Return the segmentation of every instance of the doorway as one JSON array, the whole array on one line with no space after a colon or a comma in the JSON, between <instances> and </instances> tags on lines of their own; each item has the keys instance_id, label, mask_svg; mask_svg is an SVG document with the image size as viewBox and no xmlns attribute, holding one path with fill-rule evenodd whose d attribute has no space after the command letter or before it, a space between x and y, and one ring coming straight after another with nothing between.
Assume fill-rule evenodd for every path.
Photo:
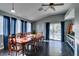
<instances>
[{"instance_id":1,"label":"doorway","mask_svg":"<svg viewBox=\"0 0 79 59\"><path fill-rule=\"evenodd\" d=\"M49 39L54 40L61 40L61 23L50 23L49 30Z\"/></svg>"}]
</instances>

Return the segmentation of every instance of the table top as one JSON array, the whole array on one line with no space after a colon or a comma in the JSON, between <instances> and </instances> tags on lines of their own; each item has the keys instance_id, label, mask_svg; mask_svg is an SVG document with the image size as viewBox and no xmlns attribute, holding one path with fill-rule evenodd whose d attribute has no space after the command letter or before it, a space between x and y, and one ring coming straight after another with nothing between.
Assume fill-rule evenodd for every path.
<instances>
[{"instance_id":1,"label":"table top","mask_svg":"<svg viewBox=\"0 0 79 59\"><path fill-rule=\"evenodd\" d=\"M15 42L20 43L27 43L33 39L28 38L28 39L21 38L17 38L17 41Z\"/></svg>"},{"instance_id":2,"label":"table top","mask_svg":"<svg viewBox=\"0 0 79 59\"><path fill-rule=\"evenodd\" d=\"M39 37L37 36L36 38L36 35L34 34L30 34L32 35L27 35L26 37L20 38L16 38L16 42L19 43L28 43L28 42L36 39L37 38Z\"/></svg>"}]
</instances>

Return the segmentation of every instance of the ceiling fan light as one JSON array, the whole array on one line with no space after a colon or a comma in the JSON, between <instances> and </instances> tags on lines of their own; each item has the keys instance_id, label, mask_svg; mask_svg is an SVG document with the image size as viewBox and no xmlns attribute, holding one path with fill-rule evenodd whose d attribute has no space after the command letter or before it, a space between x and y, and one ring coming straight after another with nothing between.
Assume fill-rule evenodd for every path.
<instances>
[{"instance_id":1,"label":"ceiling fan light","mask_svg":"<svg viewBox=\"0 0 79 59\"><path fill-rule=\"evenodd\" d=\"M12 13L15 13L15 10L11 10Z\"/></svg>"},{"instance_id":2,"label":"ceiling fan light","mask_svg":"<svg viewBox=\"0 0 79 59\"><path fill-rule=\"evenodd\" d=\"M14 13L15 13L14 4L15 3L12 3L12 7L11 12Z\"/></svg>"}]
</instances>

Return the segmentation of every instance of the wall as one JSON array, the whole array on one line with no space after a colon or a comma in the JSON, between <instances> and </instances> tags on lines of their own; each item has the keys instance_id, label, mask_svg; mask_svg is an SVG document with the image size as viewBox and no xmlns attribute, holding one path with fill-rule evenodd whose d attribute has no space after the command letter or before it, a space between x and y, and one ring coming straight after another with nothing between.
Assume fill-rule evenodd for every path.
<instances>
[{"instance_id":1,"label":"wall","mask_svg":"<svg viewBox=\"0 0 79 59\"><path fill-rule=\"evenodd\" d=\"M4 48L3 41L3 18L4 17L0 16L0 49L3 49Z\"/></svg>"},{"instance_id":2,"label":"wall","mask_svg":"<svg viewBox=\"0 0 79 59\"><path fill-rule=\"evenodd\" d=\"M72 3L71 7L69 9L66 14L64 18L65 22L65 42L67 40L66 36L67 32L67 28L68 24L72 22L74 25L75 27L75 9L74 5L76 4ZM75 43L74 55L77 55L77 44ZM74 28L75 29L73 26L73 31L75 32ZM75 36L74 35L74 37L75 37ZM75 40L76 42L76 39Z\"/></svg>"},{"instance_id":3,"label":"wall","mask_svg":"<svg viewBox=\"0 0 79 59\"><path fill-rule=\"evenodd\" d=\"M75 21L74 19L74 25L75 37L75 51L74 55L79 55L79 3L73 3L71 7L69 8L74 8L75 10L75 19L74 17Z\"/></svg>"},{"instance_id":4,"label":"wall","mask_svg":"<svg viewBox=\"0 0 79 59\"><path fill-rule=\"evenodd\" d=\"M66 42L66 39L68 38L66 38L68 27L69 24L74 23L74 19L70 19L72 20L66 20L65 23L65 28L64 26L65 30L64 33L65 31L65 38L64 38Z\"/></svg>"},{"instance_id":5,"label":"wall","mask_svg":"<svg viewBox=\"0 0 79 59\"><path fill-rule=\"evenodd\" d=\"M75 34L77 46L77 54L79 57L79 4L75 4Z\"/></svg>"},{"instance_id":6,"label":"wall","mask_svg":"<svg viewBox=\"0 0 79 59\"><path fill-rule=\"evenodd\" d=\"M37 32L43 32L43 34L46 38L46 24L44 23L48 22L53 23L57 23L63 21L64 21L64 15L53 15L55 16L51 15L53 16L49 16L45 18L44 18L32 23L33 29L31 30L35 30Z\"/></svg>"},{"instance_id":7,"label":"wall","mask_svg":"<svg viewBox=\"0 0 79 59\"><path fill-rule=\"evenodd\" d=\"M37 21L40 22L53 22L51 23L59 22L64 20L64 14L59 14L61 15L53 15L43 18Z\"/></svg>"},{"instance_id":8,"label":"wall","mask_svg":"<svg viewBox=\"0 0 79 59\"><path fill-rule=\"evenodd\" d=\"M79 55L79 3L73 3L71 7L72 8L76 9L75 10L75 19L74 17L75 21L74 19L74 25L75 37L75 51L74 55Z\"/></svg>"}]
</instances>

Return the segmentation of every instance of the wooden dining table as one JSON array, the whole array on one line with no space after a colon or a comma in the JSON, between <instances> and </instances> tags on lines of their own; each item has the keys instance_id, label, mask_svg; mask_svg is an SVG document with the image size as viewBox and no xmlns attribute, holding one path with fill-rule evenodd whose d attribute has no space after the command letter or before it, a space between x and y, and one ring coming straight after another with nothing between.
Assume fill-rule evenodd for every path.
<instances>
[{"instance_id":1,"label":"wooden dining table","mask_svg":"<svg viewBox=\"0 0 79 59\"><path fill-rule=\"evenodd\" d=\"M25 44L26 44L32 40L33 39L25 39L21 38L23 39L18 39L16 42L16 43L21 44L22 48L22 53L24 57Z\"/></svg>"},{"instance_id":2,"label":"wooden dining table","mask_svg":"<svg viewBox=\"0 0 79 59\"><path fill-rule=\"evenodd\" d=\"M32 42L36 42L36 35L34 34L30 34L32 35L27 35L26 37L20 38L16 40L16 43L21 44L22 48L22 53L24 57L25 44L26 44L32 41Z\"/></svg>"}]
</instances>

